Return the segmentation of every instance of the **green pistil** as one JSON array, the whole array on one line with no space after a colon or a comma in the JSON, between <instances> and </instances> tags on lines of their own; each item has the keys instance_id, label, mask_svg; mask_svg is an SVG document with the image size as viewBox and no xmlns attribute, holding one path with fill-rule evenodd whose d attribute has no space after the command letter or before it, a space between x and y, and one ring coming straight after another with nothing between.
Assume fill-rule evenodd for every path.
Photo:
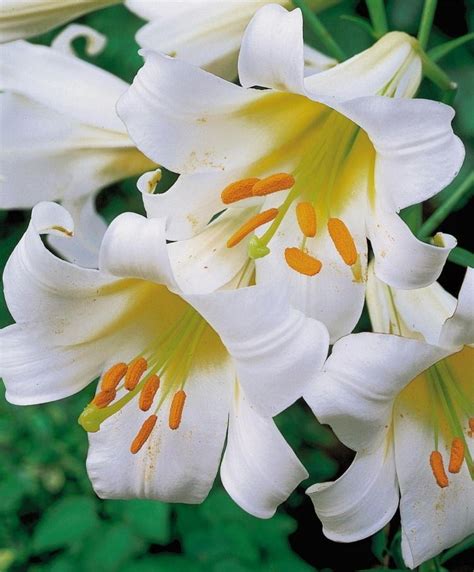
<instances>
[{"instance_id":1,"label":"green pistil","mask_svg":"<svg viewBox=\"0 0 474 572\"><path fill-rule=\"evenodd\" d=\"M189 309L181 319L177 321L169 331L164 335L157 337L151 345L154 351L154 357L149 360L149 371L140 381L134 389L128 392L115 402L105 408L98 408L92 403L85 408L78 420L79 424L88 432L98 432L101 425L105 420L119 411L140 393L142 389L152 375L157 374L161 376L168 370L170 365L174 362L179 366L172 371L167 373L167 382L163 393L167 394L174 388L178 389L183 383L187 376L193 355L205 326L204 319L193 309ZM181 361L181 355L187 356L185 360ZM160 403L164 400L162 396ZM179 379L178 383L174 382Z\"/></svg>"},{"instance_id":2,"label":"green pistil","mask_svg":"<svg viewBox=\"0 0 474 572\"><path fill-rule=\"evenodd\" d=\"M431 410L434 433L435 450L438 451L439 449L439 424L437 412L437 395L436 380L430 367L427 372L429 379L428 385L429 389Z\"/></svg>"}]
</instances>

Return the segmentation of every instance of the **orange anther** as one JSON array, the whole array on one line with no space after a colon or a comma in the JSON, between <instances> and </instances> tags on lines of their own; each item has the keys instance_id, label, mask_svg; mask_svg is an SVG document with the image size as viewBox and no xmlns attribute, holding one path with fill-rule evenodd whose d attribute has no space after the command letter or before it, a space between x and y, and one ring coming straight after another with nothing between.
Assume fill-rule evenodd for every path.
<instances>
[{"instance_id":1,"label":"orange anther","mask_svg":"<svg viewBox=\"0 0 474 572\"><path fill-rule=\"evenodd\" d=\"M97 408L103 408L107 406L115 399L116 395L116 389L112 389L106 391L102 390L95 396L92 402Z\"/></svg>"},{"instance_id":2,"label":"orange anther","mask_svg":"<svg viewBox=\"0 0 474 572\"><path fill-rule=\"evenodd\" d=\"M145 383L141 391L139 399L139 408L143 411L148 411L152 404L157 391L158 391L160 384L160 379L156 374L152 374Z\"/></svg>"},{"instance_id":3,"label":"orange anther","mask_svg":"<svg viewBox=\"0 0 474 572\"><path fill-rule=\"evenodd\" d=\"M102 379L101 384L101 390L106 391L115 390L121 380L127 372L127 365L121 362L115 364L107 370Z\"/></svg>"},{"instance_id":4,"label":"orange anther","mask_svg":"<svg viewBox=\"0 0 474 572\"><path fill-rule=\"evenodd\" d=\"M169 418L169 425L170 429L175 430L180 426L181 420L184 406L186 398L186 394L183 390L179 390L173 397L170 409Z\"/></svg>"},{"instance_id":5,"label":"orange anther","mask_svg":"<svg viewBox=\"0 0 474 572\"><path fill-rule=\"evenodd\" d=\"M308 202L302 202L297 204L296 209L296 214L298 223L301 230L306 237L311 238L315 236L317 228L316 219L316 213L314 208L312 204Z\"/></svg>"},{"instance_id":6,"label":"orange anther","mask_svg":"<svg viewBox=\"0 0 474 572\"><path fill-rule=\"evenodd\" d=\"M222 191L221 195L221 199L224 204L230 204L253 196L252 189L256 183L257 183L261 180L257 178L247 178L235 182L229 185Z\"/></svg>"},{"instance_id":7,"label":"orange anther","mask_svg":"<svg viewBox=\"0 0 474 572\"><path fill-rule=\"evenodd\" d=\"M252 217L243 225L228 239L227 243L227 247L230 248L235 246L239 243L249 234L255 230L262 225L271 221L277 217L278 213L278 209L274 208L271 208L256 215Z\"/></svg>"},{"instance_id":8,"label":"orange anther","mask_svg":"<svg viewBox=\"0 0 474 572\"><path fill-rule=\"evenodd\" d=\"M331 218L328 222L328 229L332 240L338 252L345 263L350 266L356 263L357 259L357 250L352 236L349 230L343 221L337 218Z\"/></svg>"},{"instance_id":9,"label":"orange anther","mask_svg":"<svg viewBox=\"0 0 474 572\"><path fill-rule=\"evenodd\" d=\"M155 426L157 419L157 415L152 415L146 419L133 441L130 447L131 454L136 454L142 447L145 443L149 437Z\"/></svg>"},{"instance_id":10,"label":"orange anther","mask_svg":"<svg viewBox=\"0 0 474 572\"><path fill-rule=\"evenodd\" d=\"M294 186L295 180L292 175L285 173L277 173L266 178L258 182L252 187L252 196L263 196L289 189Z\"/></svg>"},{"instance_id":11,"label":"orange anther","mask_svg":"<svg viewBox=\"0 0 474 572\"><path fill-rule=\"evenodd\" d=\"M322 267L322 263L317 259L303 251L295 247L285 248L285 259L289 267L303 275L313 276L319 273Z\"/></svg>"},{"instance_id":12,"label":"orange anther","mask_svg":"<svg viewBox=\"0 0 474 572\"><path fill-rule=\"evenodd\" d=\"M470 418L468 422L469 424L469 429L472 434L474 434L474 418Z\"/></svg>"},{"instance_id":13,"label":"orange anther","mask_svg":"<svg viewBox=\"0 0 474 572\"><path fill-rule=\"evenodd\" d=\"M433 474L437 483L439 487L443 488L447 487L449 483L448 478L445 471L442 457L439 451L433 451L430 456L430 463Z\"/></svg>"},{"instance_id":14,"label":"orange anther","mask_svg":"<svg viewBox=\"0 0 474 572\"><path fill-rule=\"evenodd\" d=\"M128 370L125 377L125 388L130 391L135 388L144 372L147 370L148 366L147 360L143 357L138 357L133 360L129 365Z\"/></svg>"},{"instance_id":15,"label":"orange anther","mask_svg":"<svg viewBox=\"0 0 474 572\"><path fill-rule=\"evenodd\" d=\"M456 436L453 440L451 445L450 458L448 469L449 473L458 473L461 469L464 459L465 450L463 440Z\"/></svg>"}]
</instances>

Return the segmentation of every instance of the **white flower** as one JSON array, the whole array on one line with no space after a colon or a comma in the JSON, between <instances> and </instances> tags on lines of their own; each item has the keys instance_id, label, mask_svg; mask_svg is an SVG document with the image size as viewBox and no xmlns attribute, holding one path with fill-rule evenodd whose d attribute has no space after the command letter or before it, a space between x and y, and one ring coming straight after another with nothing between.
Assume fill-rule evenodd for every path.
<instances>
[{"instance_id":1,"label":"white flower","mask_svg":"<svg viewBox=\"0 0 474 572\"><path fill-rule=\"evenodd\" d=\"M468 269L457 301L436 283L425 289L409 291L390 288L370 274L368 302L375 329L386 333L367 333L348 336L335 344L332 354L306 398L321 422L329 424L343 443L357 452L352 465L343 476L333 483L316 484L307 491L323 524L326 536L337 541L348 542L367 537L383 527L391 518L400 504L403 555L406 565L413 568L474 532L473 436L474 426L474 349L465 344L474 343L474 269Z\"/></svg>"},{"instance_id":2,"label":"white flower","mask_svg":"<svg viewBox=\"0 0 474 572\"><path fill-rule=\"evenodd\" d=\"M251 1L239 1L225 0L221 1L195 0L191 2L168 2L160 0L126 0L126 6L143 18L151 21L138 31L136 41L144 48L166 53L185 60L227 79L232 80L237 76L237 57L244 31L254 13L268 2L263 0ZM318 71L329 68L336 63L333 59L305 45L305 58L307 70ZM335 2L326 0L317 0L314 7L321 9ZM286 7L292 7L291 0L280 0L276 2Z\"/></svg>"},{"instance_id":3,"label":"white flower","mask_svg":"<svg viewBox=\"0 0 474 572\"><path fill-rule=\"evenodd\" d=\"M168 214L167 237L180 242L183 264L177 280L185 287L215 288L231 279L252 257L258 259L259 280L290 280L294 305L327 324L333 340L351 331L360 316L364 298L368 235L375 253L377 275L392 285L405 288L423 287L437 278L455 239L438 234L436 246L419 242L396 214L400 209L433 196L457 174L464 156L463 145L450 128L454 110L434 101L403 99L414 95L421 79L421 64L415 40L402 33L389 33L370 49L331 69L305 78L301 12L270 5L259 10L247 28L239 56L240 88L182 61L145 51L145 64L117 106L133 140L145 154L181 176L168 193L144 196L149 216ZM258 236L252 234L262 224L264 232ZM247 89L256 85L269 88L265 90ZM209 225L212 216L227 210Z\"/></svg>"},{"instance_id":4,"label":"white flower","mask_svg":"<svg viewBox=\"0 0 474 572\"><path fill-rule=\"evenodd\" d=\"M0 209L30 208L42 200L60 200L73 213L76 223L76 237L72 242L56 236L51 242L64 256L90 266L96 266L97 249L106 226L95 210L95 196L99 190L122 179L142 173L155 165L135 148L115 110L116 101L126 91L128 84L113 75L66 52L70 42L78 35L85 35L94 51L101 47L104 38L86 27L71 26L55 39L55 49L31 44L20 40L0 47L1 66L0 77L0 117L2 137L2 147L0 151Z\"/></svg>"},{"instance_id":5,"label":"white flower","mask_svg":"<svg viewBox=\"0 0 474 572\"><path fill-rule=\"evenodd\" d=\"M104 498L142 497L192 503L204 500L215 477L228 430L227 441L220 474L227 491L242 508L259 517L270 517L278 506L307 474L270 419L302 394L313 374L324 363L329 337L323 325L290 308L282 287L253 286L203 295L182 295L176 287L168 258L163 221L128 213L119 216L108 228L101 247L99 270L85 269L57 258L43 246L40 233L72 233L72 218L56 203L41 203L33 209L31 224L8 262L4 276L7 305L16 323L0 331L0 373L6 384L8 401L24 405L60 399L80 390L102 373L97 395L81 415L80 422L89 433L90 449L87 463L89 475L97 494Z\"/></svg>"},{"instance_id":6,"label":"white flower","mask_svg":"<svg viewBox=\"0 0 474 572\"><path fill-rule=\"evenodd\" d=\"M2 0L0 7L0 42L3 43L18 39L31 37L40 34L94 10L115 4L123 0Z\"/></svg>"}]
</instances>

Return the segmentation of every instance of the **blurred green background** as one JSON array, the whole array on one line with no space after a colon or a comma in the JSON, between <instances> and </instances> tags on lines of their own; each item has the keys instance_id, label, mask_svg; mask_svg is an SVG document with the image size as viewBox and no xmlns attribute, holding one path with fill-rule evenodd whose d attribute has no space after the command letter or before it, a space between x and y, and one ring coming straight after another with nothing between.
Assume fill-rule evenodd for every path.
<instances>
[{"instance_id":1,"label":"blurred green background","mask_svg":"<svg viewBox=\"0 0 474 572\"><path fill-rule=\"evenodd\" d=\"M120 501L101 501L93 493L85 471L87 437L77 422L77 417L94 393L91 387L79 394L63 401L42 406L14 407L1 400L0 441L2 460L0 469L0 570L64 572L98 571L109 572L189 571L242 572L257 570L265 572L349 571L354 570L405 570L400 553L399 525L397 519L371 539L347 545L336 544L325 539L304 490L311 483L335 478L347 468L354 454L340 445L329 430L319 425L304 404L297 404L277 418L277 423L311 475L270 521L262 521L248 515L233 503L218 482L206 501L200 506L172 505L142 500ZM86 58L81 40L76 45L81 56L130 82L141 64L133 37L142 22L122 7L113 7L81 18L80 22L91 26L108 36L108 47L99 57ZM468 148L468 158L456 186L473 166L472 155L474 132L473 97L474 93L473 52L472 42L441 60L440 64L460 86L454 103L457 113L455 128ZM373 43L367 33L344 16L367 16L365 3L348 0L323 12L322 19L348 54L353 54ZM444 0L439 2L431 46L474 30L474 1ZM133 179L102 192L97 202L102 214L109 220L125 210L141 212L142 206ZM473 537L420 567L420 572L473 572ZM0 263L2 267L27 225L29 213L21 211L0 212ZM386 2L391 28L416 33L422 6L422 0L392 0ZM472 249L472 233L467 209L460 209L443 224L443 230L454 233L464 248ZM449 262L441 282L456 295L464 272L463 268ZM0 304L0 327L12 322L2 297ZM453 185L423 208L428 215L451 190ZM422 87L421 95L439 99L440 93L426 82ZM35 40L48 45L58 30ZM369 321L364 314L358 329L369 329ZM308 31L307 40L317 46Z\"/></svg>"}]
</instances>

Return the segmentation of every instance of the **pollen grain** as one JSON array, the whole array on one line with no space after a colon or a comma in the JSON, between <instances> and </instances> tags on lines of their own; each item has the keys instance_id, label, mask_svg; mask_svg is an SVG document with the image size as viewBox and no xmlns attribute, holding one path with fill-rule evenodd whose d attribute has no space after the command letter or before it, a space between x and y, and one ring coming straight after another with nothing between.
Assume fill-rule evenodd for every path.
<instances>
[{"instance_id":1,"label":"pollen grain","mask_svg":"<svg viewBox=\"0 0 474 572\"><path fill-rule=\"evenodd\" d=\"M316 214L315 210L312 204L308 202L299 202L296 207L296 215L299 226L304 236L308 238L312 238L316 236L317 227Z\"/></svg>"},{"instance_id":2,"label":"pollen grain","mask_svg":"<svg viewBox=\"0 0 474 572\"><path fill-rule=\"evenodd\" d=\"M332 240L339 254L345 263L349 266L351 266L357 262L357 250L352 236L346 225L341 219L335 218L330 218L328 222L328 230Z\"/></svg>"},{"instance_id":3,"label":"pollen grain","mask_svg":"<svg viewBox=\"0 0 474 572\"><path fill-rule=\"evenodd\" d=\"M295 247L285 248L285 259L289 267L301 274L309 276L313 276L319 273L322 267L322 262L303 251Z\"/></svg>"},{"instance_id":4,"label":"pollen grain","mask_svg":"<svg viewBox=\"0 0 474 572\"><path fill-rule=\"evenodd\" d=\"M430 456L430 463L433 474L435 478L436 482L440 488L446 488L449 484L448 478L445 471L442 457L440 451L433 451Z\"/></svg>"},{"instance_id":5,"label":"pollen grain","mask_svg":"<svg viewBox=\"0 0 474 572\"><path fill-rule=\"evenodd\" d=\"M222 191L221 195L221 199L224 204L230 204L253 196L252 190L255 184L261 180L257 178L247 178L234 182L229 185Z\"/></svg>"},{"instance_id":6,"label":"pollen grain","mask_svg":"<svg viewBox=\"0 0 474 572\"><path fill-rule=\"evenodd\" d=\"M160 378L156 374L152 374L147 380L144 385L141 391L139 399L139 408L143 411L148 411L152 404L157 391L158 391L160 384Z\"/></svg>"},{"instance_id":7,"label":"pollen grain","mask_svg":"<svg viewBox=\"0 0 474 572\"><path fill-rule=\"evenodd\" d=\"M278 209L274 208L271 208L252 217L235 232L227 241L227 247L232 248L238 244L247 236L259 227L275 219L278 214Z\"/></svg>"},{"instance_id":8,"label":"pollen grain","mask_svg":"<svg viewBox=\"0 0 474 572\"><path fill-rule=\"evenodd\" d=\"M100 387L102 391L106 391L115 390L122 379L126 374L128 369L127 364L121 362L113 365L106 371L102 379Z\"/></svg>"},{"instance_id":9,"label":"pollen grain","mask_svg":"<svg viewBox=\"0 0 474 572\"><path fill-rule=\"evenodd\" d=\"M461 469L464 459L465 452L463 440L456 436L453 440L451 445L450 458L448 469L449 473L458 473Z\"/></svg>"},{"instance_id":10,"label":"pollen grain","mask_svg":"<svg viewBox=\"0 0 474 572\"><path fill-rule=\"evenodd\" d=\"M125 387L128 391L132 391L136 386L144 373L148 368L148 364L145 358L140 356L134 359L129 365L125 378Z\"/></svg>"},{"instance_id":11,"label":"pollen grain","mask_svg":"<svg viewBox=\"0 0 474 572\"><path fill-rule=\"evenodd\" d=\"M186 398L186 394L184 390L180 390L175 393L172 401L169 414L169 425L170 429L175 430L179 428L181 422L182 416L183 411Z\"/></svg>"},{"instance_id":12,"label":"pollen grain","mask_svg":"<svg viewBox=\"0 0 474 572\"><path fill-rule=\"evenodd\" d=\"M283 173L277 173L259 181L253 186L252 191L253 196L264 196L292 188L295 183L295 179L291 174Z\"/></svg>"},{"instance_id":13,"label":"pollen grain","mask_svg":"<svg viewBox=\"0 0 474 572\"><path fill-rule=\"evenodd\" d=\"M137 454L143 446L149 437L155 426L157 419L157 415L152 415L146 419L133 441L130 447L131 454Z\"/></svg>"}]
</instances>

